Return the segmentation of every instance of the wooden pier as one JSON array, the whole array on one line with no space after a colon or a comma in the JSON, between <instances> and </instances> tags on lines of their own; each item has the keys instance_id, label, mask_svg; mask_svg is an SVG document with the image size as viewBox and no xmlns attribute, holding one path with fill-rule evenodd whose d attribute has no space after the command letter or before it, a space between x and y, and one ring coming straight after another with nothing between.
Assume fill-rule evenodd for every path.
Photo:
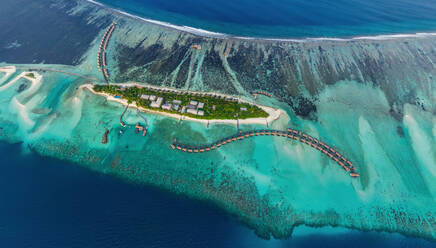
<instances>
[{"instance_id":1,"label":"wooden pier","mask_svg":"<svg viewBox=\"0 0 436 248\"><path fill-rule=\"evenodd\" d=\"M319 140L307 134L300 131L289 128L289 129L285 131L279 130L255 130L240 132L235 135L226 137L209 144L198 146L189 145L180 143L175 139L171 146L172 149L176 149L180 151L191 153L201 153L211 151L216 149L224 145L234 142L240 141L247 138L258 136L277 136L284 137L290 139L299 141L321 152L333 160L347 172L348 172L351 177L359 177L360 175L356 172L356 168L353 166L352 162L347 159L342 155L335 149L331 147Z\"/></svg>"},{"instance_id":2,"label":"wooden pier","mask_svg":"<svg viewBox=\"0 0 436 248\"><path fill-rule=\"evenodd\" d=\"M106 30L100 42L99 49L97 55L97 67L99 71L102 71L103 75L104 78L106 82L109 82L109 73L107 67L107 57L106 50L110 39L117 23L113 22Z\"/></svg>"},{"instance_id":3,"label":"wooden pier","mask_svg":"<svg viewBox=\"0 0 436 248\"><path fill-rule=\"evenodd\" d=\"M259 94L262 95L269 97L273 97L272 94L269 93L264 91L255 91L257 92L253 92L252 94L256 100L257 98L257 97Z\"/></svg>"}]
</instances>

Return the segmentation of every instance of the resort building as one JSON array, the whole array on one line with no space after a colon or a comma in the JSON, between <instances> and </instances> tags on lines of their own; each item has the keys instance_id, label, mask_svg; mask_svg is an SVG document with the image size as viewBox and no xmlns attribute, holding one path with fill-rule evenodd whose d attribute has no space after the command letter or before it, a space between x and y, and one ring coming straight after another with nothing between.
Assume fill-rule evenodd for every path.
<instances>
[{"instance_id":1,"label":"resort building","mask_svg":"<svg viewBox=\"0 0 436 248\"><path fill-rule=\"evenodd\" d=\"M197 110L196 109L188 108L186 112L192 114L197 115Z\"/></svg>"},{"instance_id":2,"label":"resort building","mask_svg":"<svg viewBox=\"0 0 436 248\"><path fill-rule=\"evenodd\" d=\"M204 107L204 103L200 102L199 102L197 107L198 109L202 109Z\"/></svg>"},{"instance_id":3,"label":"resort building","mask_svg":"<svg viewBox=\"0 0 436 248\"><path fill-rule=\"evenodd\" d=\"M167 101L163 106L162 104L162 109L169 110L171 110L172 105L170 105L172 104Z\"/></svg>"},{"instance_id":4,"label":"resort building","mask_svg":"<svg viewBox=\"0 0 436 248\"><path fill-rule=\"evenodd\" d=\"M149 100L151 101L155 101L156 100L156 96L154 95L150 95Z\"/></svg>"},{"instance_id":5,"label":"resort building","mask_svg":"<svg viewBox=\"0 0 436 248\"><path fill-rule=\"evenodd\" d=\"M186 106L188 109L196 109L196 106L191 104L190 104Z\"/></svg>"},{"instance_id":6,"label":"resort building","mask_svg":"<svg viewBox=\"0 0 436 248\"><path fill-rule=\"evenodd\" d=\"M204 111L202 110L198 110L197 115L202 116L204 116Z\"/></svg>"},{"instance_id":7,"label":"resort building","mask_svg":"<svg viewBox=\"0 0 436 248\"><path fill-rule=\"evenodd\" d=\"M145 100L149 100L150 96L148 95L142 94L140 98Z\"/></svg>"},{"instance_id":8,"label":"resort building","mask_svg":"<svg viewBox=\"0 0 436 248\"><path fill-rule=\"evenodd\" d=\"M161 106L163 99L164 98L160 97L155 101L152 101L150 105L150 107L155 108L159 108Z\"/></svg>"}]
</instances>

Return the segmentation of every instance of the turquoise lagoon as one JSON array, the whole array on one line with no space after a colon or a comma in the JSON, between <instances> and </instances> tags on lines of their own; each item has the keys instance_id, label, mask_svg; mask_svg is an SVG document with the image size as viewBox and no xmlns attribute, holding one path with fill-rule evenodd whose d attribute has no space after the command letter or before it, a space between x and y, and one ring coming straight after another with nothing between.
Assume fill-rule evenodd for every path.
<instances>
[{"instance_id":1,"label":"turquoise lagoon","mask_svg":"<svg viewBox=\"0 0 436 248\"><path fill-rule=\"evenodd\" d=\"M322 74L317 68L318 51L325 52L318 43L255 43L253 50L271 53L278 47L284 47L310 63L309 67L295 59L308 74L298 69L298 82L289 86L303 95L316 91L316 118L302 118L288 104L260 96L259 103L283 109L287 113L269 127L282 130L290 127L302 130L338 148L357 168L362 177L353 179L336 164L315 150L298 142L278 137L258 137L227 145L216 151L202 154L186 154L171 149L170 144L176 138L181 142L201 144L238 132L234 125L213 124L208 127L200 123L177 120L159 115L145 114L150 129L145 137L134 133L134 125L142 120L135 109L129 109L123 120L129 124L125 129L120 126L119 119L124 107L80 88L82 84L104 80L96 68L95 59L103 28L77 66L43 64L17 65L17 71L9 79L0 79L0 106L1 140L13 143L22 143L22 147L41 154L78 163L89 169L132 183L156 186L195 198L213 202L251 227L262 237L288 237L296 226L339 226L353 229L394 232L436 240L436 168L436 117L434 113L435 91L433 75L420 66L421 61L431 68L431 54L419 56L424 51L432 51L432 38L422 42L404 41L399 38L393 41L334 43L321 43L330 53L323 62L338 65L331 70L347 72L344 68L358 68L351 58L360 52L367 58L368 71L358 71L347 80L334 81L336 77L329 78L330 83L313 81L307 75L312 73L318 76ZM179 32L98 10L92 13L90 22L119 20L119 25L109 46L108 57L109 69L115 79L122 73L118 65L125 62L116 56L120 46L134 47L145 46L143 52L157 57L150 64L163 64L157 50L147 49L156 43L165 48L163 57L177 54L177 48L189 46L192 41L201 42L205 49L195 54L188 50L175 70L167 75L174 78L187 60L185 71L189 76L184 86L164 78L166 86L212 91L220 86L206 80L206 74L200 68L205 65L206 51L225 50L219 43L226 41L187 35ZM418 104L400 101L412 94L400 79L393 80L387 74L379 75L376 70L389 62L389 58L405 65L404 70L394 72L404 78L408 77L419 95ZM47 68L76 73L98 79L91 80L56 72L37 72L43 76L40 84L31 86L30 80L21 79L14 84L7 84L28 68ZM225 57L220 61L228 74L233 76L228 80L240 96L251 100L246 82L238 81L234 75L245 74L244 69L232 69ZM384 76L392 82L398 82L391 91L388 84L366 82L367 74L376 81ZM235 49L246 51L250 41L232 40ZM145 74L151 69L128 64L127 71ZM392 98L402 114L394 118L391 107ZM100 144L106 128L110 130L108 145ZM68 12L74 14L85 10L90 6L83 4ZM30 84L23 92L16 91L22 83ZM244 125L241 129L265 128L264 126ZM377 49L381 45L387 52L383 55ZM180 41L181 45L170 45L173 40ZM409 54L418 60L410 62ZM210 69L216 64L209 61ZM306 82L313 87L304 87Z\"/></svg>"},{"instance_id":2,"label":"turquoise lagoon","mask_svg":"<svg viewBox=\"0 0 436 248\"><path fill-rule=\"evenodd\" d=\"M282 107L288 113L272 124L272 128L283 129L290 127L298 128L339 148L357 167L362 177L353 180L337 165L317 151L299 143L278 137L260 137L224 146L217 151L201 154L186 154L171 149L170 144L174 138L187 143L202 144L236 132L236 126L218 124L207 127L199 123L178 120L158 115L145 114L150 128L146 138L134 133L134 125L142 120L135 109L128 109L124 119L128 124L128 128L122 128L119 123L119 117L123 110L123 106L79 88L86 80L54 72L39 73L43 76L41 84L17 94L18 82L8 87L11 78L1 85L0 92L3 103L0 108L0 117L3 124L1 139L11 142L23 142L23 146L41 154L77 162L93 170L119 177L130 182L155 185L194 197L213 201L254 228L259 235L282 237L289 235L294 225L336 225L364 230L382 230L434 238L435 218L435 145L436 121L435 116L409 105L405 106L405 116L400 124L390 116L386 98L378 88L349 81L330 86L319 96L317 122L299 118L285 105L262 98L263 103ZM110 129L109 144L103 145L100 140L106 128ZM43 65L76 72L79 68L51 65ZM264 128L260 126L242 126L241 129Z\"/></svg>"}]
</instances>

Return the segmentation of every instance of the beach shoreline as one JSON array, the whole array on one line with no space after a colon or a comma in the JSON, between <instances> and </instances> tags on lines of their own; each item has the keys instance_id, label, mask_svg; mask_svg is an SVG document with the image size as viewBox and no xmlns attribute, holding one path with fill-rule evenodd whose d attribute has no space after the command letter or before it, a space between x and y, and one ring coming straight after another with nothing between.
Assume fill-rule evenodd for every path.
<instances>
[{"instance_id":1,"label":"beach shoreline","mask_svg":"<svg viewBox=\"0 0 436 248\"><path fill-rule=\"evenodd\" d=\"M213 123L238 125L245 124L249 125L252 124L266 125L267 126L276 120L279 119L282 114L285 114L283 110L273 108L261 105L255 103L240 99L241 102L249 103L255 105L263 110L268 113L268 118L253 118L233 120L227 119L213 119L209 120L205 119L198 119L178 114L169 113L155 110L147 109L137 106L134 102L130 104L127 103L127 100L123 99L119 99L112 96L106 93L98 92L94 91L92 84L85 84L78 87L81 89L87 89L92 93L96 95L104 96L108 101L112 101L117 102L125 106L129 106L130 108L134 108L142 112L161 115L181 120L185 120L199 122L205 124L213 124ZM119 84L119 86L138 86L143 87L145 86L135 83L128 83L126 84ZM157 89L169 89L171 88L162 87L148 86ZM228 96L226 95L217 93L216 95ZM198 92L196 91L188 91L191 92Z\"/></svg>"}]
</instances>

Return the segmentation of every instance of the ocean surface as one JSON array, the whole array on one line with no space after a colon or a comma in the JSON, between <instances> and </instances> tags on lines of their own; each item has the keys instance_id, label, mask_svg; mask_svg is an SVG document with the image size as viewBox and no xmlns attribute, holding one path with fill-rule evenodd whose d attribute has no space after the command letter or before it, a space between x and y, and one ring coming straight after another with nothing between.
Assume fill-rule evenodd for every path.
<instances>
[{"instance_id":1,"label":"ocean surface","mask_svg":"<svg viewBox=\"0 0 436 248\"><path fill-rule=\"evenodd\" d=\"M206 1L200 0L98 0L96 1L117 9L139 16L182 26L186 26L215 32L240 36L290 38L317 37L339 37L426 32L436 31L436 1L432 0L317 0L310 1L300 0L237 0L233 1L223 0Z\"/></svg>"},{"instance_id":2,"label":"ocean surface","mask_svg":"<svg viewBox=\"0 0 436 248\"><path fill-rule=\"evenodd\" d=\"M8 0L8 8L0 10L0 24L14 28L0 28L0 61L23 63L9 78L0 78L0 140L24 143L17 145L0 144L2 176L0 222L0 247L303 247L435 247L434 243L395 234L353 231L343 228L321 228L297 227L288 240L263 240L241 222L251 224L262 235L287 235L296 222L327 226L331 224L364 230L385 230L435 239L436 161L436 130L434 82L435 37L353 42L320 42L277 45L266 42L201 38L116 15L82 1L78 6L71 7L62 0L56 5L44 8L48 2L44 0ZM169 145L175 137L182 142L202 144L237 132L236 126L227 125L205 125L145 113L149 127L146 137L134 133L134 125L143 120L133 108L123 117L128 126L122 129L119 122L124 106L93 95L79 86L90 81L72 76L69 72L100 78L95 59L100 38L114 18L119 21L108 50L108 64L113 78L119 74L118 66L123 63L133 74L153 73L157 80L168 79L165 85L208 91L232 88L239 89L238 95L248 95L252 90L276 88L278 93L289 86L300 97L316 91L316 119L303 118L286 103L264 97L257 99L259 103L282 108L287 113L270 127L284 130L289 127L300 129L340 149L357 167L361 177L353 180L332 161L315 150L298 142L275 137L261 137L227 145L216 152L192 156L172 150ZM43 81L19 79L21 73L35 67L54 69L67 72L38 72ZM278 24L257 24L243 30L273 30ZM191 42L201 42L203 49L199 52L177 48L190 46ZM417 25L402 25L412 19L402 18L401 33L412 32ZM105 128L111 129L108 145L100 144ZM213 201L220 206L174 194L169 191ZM251 35L239 32L244 25L235 23L230 26L236 35ZM46 35L46 29L55 35L36 45L39 35ZM257 57L276 57L278 63L258 62ZM9 21L21 15L35 17L31 19L22 17L12 26ZM431 2L424 2L422 12L433 9ZM404 13L413 13L417 3L412 3ZM431 17L429 21L421 31L431 32ZM346 30L333 25L326 28L335 32ZM260 82L252 80L257 74L266 76ZM75 164L47 158L54 157L79 163ZM28 147L47 157L40 157L28 151ZM365 31L376 22L364 22ZM362 35L356 24L350 30ZM282 75L277 68L290 66ZM183 84L172 84L179 75ZM243 129L266 127L246 125ZM288 32L282 37L299 37ZM376 8L383 14L390 8ZM224 27L221 21L214 21L217 27ZM150 12L159 17L158 8ZM144 184L169 189L164 191ZM23 20L39 24L29 26ZM27 36L16 35L30 30ZM139 82L151 83L145 77ZM133 3L134 11L141 9ZM252 42L254 48L245 49ZM396 6L402 2L389 3Z\"/></svg>"},{"instance_id":3,"label":"ocean surface","mask_svg":"<svg viewBox=\"0 0 436 248\"><path fill-rule=\"evenodd\" d=\"M335 247L435 247L434 243L415 238L408 238L398 234L353 231L343 228L319 228L297 227L292 238L286 240L264 240L256 236L253 231L244 226L232 217L210 203L194 200L149 186L141 186L124 182L111 176L93 172L78 165L54 159L39 156L31 152L21 144L9 144L0 142L1 169L0 178L0 247L16 248L29 247L158 247L162 248L171 247L297 247Z\"/></svg>"}]
</instances>

